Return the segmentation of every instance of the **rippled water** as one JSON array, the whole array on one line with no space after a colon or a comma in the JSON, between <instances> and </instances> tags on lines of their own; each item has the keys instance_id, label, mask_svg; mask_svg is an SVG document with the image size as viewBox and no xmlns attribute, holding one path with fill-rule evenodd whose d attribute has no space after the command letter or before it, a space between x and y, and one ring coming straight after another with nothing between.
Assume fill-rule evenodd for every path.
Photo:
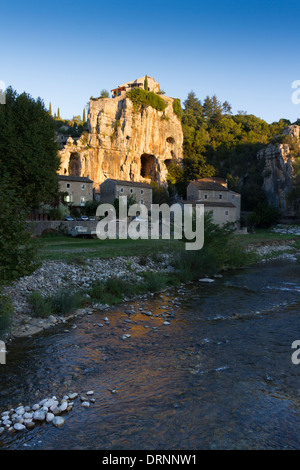
<instances>
[{"instance_id":1,"label":"rippled water","mask_svg":"<svg viewBox=\"0 0 300 470\"><path fill-rule=\"evenodd\" d=\"M214 449L299 449L300 421L300 367L291 363L292 342L300 338L300 264L294 261L274 261L262 265L228 274L209 285L199 283L144 301L134 302L85 317L48 331L36 337L18 340L8 347L7 366L0 366L0 411L21 403L31 405L43 398L54 395L60 397L69 392L95 390L95 403L88 409L83 409L78 402L71 412L65 415L66 423L62 431L48 424L39 425L33 430L11 435L6 433L0 437L0 449L145 449L149 450ZM152 316L144 315L139 309L152 312ZM130 338L123 340L123 334L131 334ZM109 319L109 326L103 320L106 315Z\"/></svg>"}]
</instances>

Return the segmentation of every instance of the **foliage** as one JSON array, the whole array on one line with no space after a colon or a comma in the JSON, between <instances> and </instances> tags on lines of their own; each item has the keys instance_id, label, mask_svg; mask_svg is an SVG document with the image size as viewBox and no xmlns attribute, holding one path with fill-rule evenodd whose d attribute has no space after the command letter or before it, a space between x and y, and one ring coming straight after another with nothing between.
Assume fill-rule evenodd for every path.
<instances>
[{"instance_id":1,"label":"foliage","mask_svg":"<svg viewBox=\"0 0 300 470\"><path fill-rule=\"evenodd\" d=\"M15 188L18 196L28 207L32 206L37 207L39 203L51 201L58 193L58 182L57 173L60 163L57 153L58 147L55 135L55 122L45 107L43 101L39 98L35 101L31 96L25 93L19 95L11 87L6 90L6 106L0 106L0 168L1 174L6 174L10 180L11 188Z\"/></svg>"},{"instance_id":2,"label":"foliage","mask_svg":"<svg viewBox=\"0 0 300 470\"><path fill-rule=\"evenodd\" d=\"M177 116L179 120L181 120L183 113L182 106L181 108L181 103L180 99L175 98L173 102L173 110L174 112Z\"/></svg>"},{"instance_id":3,"label":"foliage","mask_svg":"<svg viewBox=\"0 0 300 470\"><path fill-rule=\"evenodd\" d=\"M280 216L280 211L276 208L270 206L268 202L265 201L258 204L255 208L253 212L248 216L247 223L251 228L257 227L262 228L267 228L275 224L278 220Z\"/></svg>"},{"instance_id":4,"label":"foliage","mask_svg":"<svg viewBox=\"0 0 300 470\"><path fill-rule=\"evenodd\" d=\"M205 213L204 220L204 245L202 249L197 251L187 251L183 250L178 254L175 262L175 266L178 271L178 277L182 283L197 279L204 276L214 274L220 270L229 267L235 267L245 265L251 261L249 256L245 253L243 249L235 243L233 232L233 228L230 223L222 226L222 227L214 223L212 219L212 213Z\"/></svg>"},{"instance_id":5,"label":"foliage","mask_svg":"<svg viewBox=\"0 0 300 470\"><path fill-rule=\"evenodd\" d=\"M262 174L264 164L263 160L258 161L257 154L262 147L271 142L279 142L279 135L290 122L285 119L269 124L256 116L241 112L232 116L231 107L227 101L221 103L216 96L206 97L202 103L192 90L188 95L187 99L184 103L184 107L182 119L182 125L184 137L184 171L175 178L175 183L180 195L184 195L184 189L190 180L217 175L228 179L229 188L242 193L242 210L252 210L257 204L266 200L266 196L262 188L263 179ZM298 153L300 149L293 149L294 153ZM172 170L168 169L172 176Z\"/></svg>"},{"instance_id":6,"label":"foliage","mask_svg":"<svg viewBox=\"0 0 300 470\"><path fill-rule=\"evenodd\" d=\"M28 215L22 202L16 197L19 195L15 190L11 189L10 181L3 178L0 182L0 283L4 283L15 280L22 276L31 274L38 266L36 255L36 249L33 244L30 234L30 227L26 221Z\"/></svg>"},{"instance_id":7,"label":"foliage","mask_svg":"<svg viewBox=\"0 0 300 470\"><path fill-rule=\"evenodd\" d=\"M53 314L59 314L66 315L71 313L84 305L83 293L79 292L74 293L62 291L59 292L53 296L49 296L45 297L39 292L36 291L31 293L28 297L28 301L31 306L32 311L33 315L39 317L46 318Z\"/></svg>"},{"instance_id":8,"label":"foliage","mask_svg":"<svg viewBox=\"0 0 300 470\"><path fill-rule=\"evenodd\" d=\"M152 203L155 204L161 204L165 203L169 204L170 202L170 197L168 192L165 186L160 186L155 182L151 182L151 185L153 189L153 194Z\"/></svg>"},{"instance_id":9,"label":"foliage","mask_svg":"<svg viewBox=\"0 0 300 470\"><path fill-rule=\"evenodd\" d=\"M70 214L69 207L63 204L59 204L58 206L50 209L49 212L49 216L51 219L58 220L63 220L66 216Z\"/></svg>"},{"instance_id":10,"label":"foliage","mask_svg":"<svg viewBox=\"0 0 300 470\"><path fill-rule=\"evenodd\" d=\"M46 297L43 297L41 293L35 291L30 294L27 299L30 305L31 309L32 315L36 317L48 318L50 315L54 314L54 311L52 303L49 297L45 298Z\"/></svg>"},{"instance_id":11,"label":"foliage","mask_svg":"<svg viewBox=\"0 0 300 470\"><path fill-rule=\"evenodd\" d=\"M127 197L127 208L131 207L132 205L137 203L137 202L134 196L130 195L128 196ZM113 204L116 212L116 217L119 218L119 198L116 198Z\"/></svg>"},{"instance_id":12,"label":"foliage","mask_svg":"<svg viewBox=\"0 0 300 470\"><path fill-rule=\"evenodd\" d=\"M144 90L148 92L149 91L148 82L148 78L146 74L144 82Z\"/></svg>"},{"instance_id":13,"label":"foliage","mask_svg":"<svg viewBox=\"0 0 300 470\"><path fill-rule=\"evenodd\" d=\"M12 321L13 313L14 315L14 310L12 302L9 297L4 295L0 293L0 338L3 338L3 335L8 331Z\"/></svg>"},{"instance_id":14,"label":"foliage","mask_svg":"<svg viewBox=\"0 0 300 470\"><path fill-rule=\"evenodd\" d=\"M149 106L159 111L164 111L168 104L158 95L156 93L139 88L134 88L126 93L128 97L132 102L134 109L140 112L145 109Z\"/></svg>"}]
</instances>

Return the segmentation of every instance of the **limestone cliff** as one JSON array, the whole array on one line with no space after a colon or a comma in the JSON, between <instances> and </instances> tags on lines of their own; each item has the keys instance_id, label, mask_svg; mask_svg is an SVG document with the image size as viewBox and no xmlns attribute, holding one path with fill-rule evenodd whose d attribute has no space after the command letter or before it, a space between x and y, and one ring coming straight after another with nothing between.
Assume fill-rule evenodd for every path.
<instances>
[{"instance_id":1,"label":"limestone cliff","mask_svg":"<svg viewBox=\"0 0 300 470\"><path fill-rule=\"evenodd\" d=\"M75 143L70 137L67 144L60 152L61 161L60 174L79 176L87 176L94 181L94 187L98 187L107 178L136 181L155 181L160 184L166 183L168 165L173 161L181 162L183 138L181 123L173 109L173 99L165 96L160 96L167 104L165 111L158 111L150 106L140 112L136 111L125 92L114 98L91 99L88 116L89 133L84 135Z\"/></svg>"},{"instance_id":2,"label":"limestone cliff","mask_svg":"<svg viewBox=\"0 0 300 470\"><path fill-rule=\"evenodd\" d=\"M273 207L277 207L281 212L283 216L295 216L295 211L293 205L288 200L288 195L292 188L294 175L293 172L293 158L288 144L284 143L285 144L270 144L265 148L259 151L258 156L259 159L264 159L265 164L263 172L264 181L263 182L263 189L265 190L268 201ZM300 127L295 125L285 127L283 134L287 136L288 135L296 139L299 139L299 135Z\"/></svg>"}]
</instances>

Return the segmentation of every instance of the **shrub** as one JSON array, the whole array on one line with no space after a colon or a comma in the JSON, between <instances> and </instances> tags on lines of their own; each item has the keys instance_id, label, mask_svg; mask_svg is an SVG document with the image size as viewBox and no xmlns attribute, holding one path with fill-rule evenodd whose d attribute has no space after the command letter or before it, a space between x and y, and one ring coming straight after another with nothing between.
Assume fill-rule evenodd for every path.
<instances>
[{"instance_id":1,"label":"shrub","mask_svg":"<svg viewBox=\"0 0 300 470\"><path fill-rule=\"evenodd\" d=\"M74 293L61 291L57 293L54 297L51 298L51 303L53 307L54 312L57 314L67 315L67 314L71 313L77 309L81 308L84 304L84 299L82 293L78 292Z\"/></svg>"},{"instance_id":2,"label":"shrub","mask_svg":"<svg viewBox=\"0 0 300 470\"><path fill-rule=\"evenodd\" d=\"M12 319L14 311L12 301L7 296L0 294L0 339L7 332L11 324Z\"/></svg>"},{"instance_id":3,"label":"shrub","mask_svg":"<svg viewBox=\"0 0 300 470\"><path fill-rule=\"evenodd\" d=\"M267 228L275 224L278 220L280 216L280 211L276 208L270 206L268 202L262 202L257 205L252 213L248 217L247 222L248 226L252 227Z\"/></svg>"},{"instance_id":4,"label":"shrub","mask_svg":"<svg viewBox=\"0 0 300 470\"><path fill-rule=\"evenodd\" d=\"M137 111L141 111L149 106L159 111L164 111L168 104L158 95L156 93L139 88L135 88L127 92L127 95L132 102L135 110Z\"/></svg>"},{"instance_id":5,"label":"shrub","mask_svg":"<svg viewBox=\"0 0 300 470\"><path fill-rule=\"evenodd\" d=\"M183 111L181 106L181 102L180 99L174 99L173 104L173 110L176 115L177 116L180 121L183 115Z\"/></svg>"},{"instance_id":6,"label":"shrub","mask_svg":"<svg viewBox=\"0 0 300 470\"><path fill-rule=\"evenodd\" d=\"M168 286L167 278L166 276L160 273L150 272L145 272L147 273L143 273L144 282L143 283L146 291L155 292L157 292L163 289Z\"/></svg>"},{"instance_id":7,"label":"shrub","mask_svg":"<svg viewBox=\"0 0 300 470\"><path fill-rule=\"evenodd\" d=\"M32 310L32 314L37 317L47 318L48 317L55 312L50 298L46 297L48 298L43 297L41 293L37 292L33 292L28 296L28 301L31 306Z\"/></svg>"}]
</instances>

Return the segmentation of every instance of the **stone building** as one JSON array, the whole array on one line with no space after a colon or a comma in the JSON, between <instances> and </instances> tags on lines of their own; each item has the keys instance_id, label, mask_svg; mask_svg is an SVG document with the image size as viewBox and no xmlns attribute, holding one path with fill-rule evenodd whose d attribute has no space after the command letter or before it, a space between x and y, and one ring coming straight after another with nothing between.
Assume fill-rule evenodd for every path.
<instances>
[{"instance_id":1,"label":"stone building","mask_svg":"<svg viewBox=\"0 0 300 470\"><path fill-rule=\"evenodd\" d=\"M140 78L123 84L118 86L117 88L111 90L113 99L114 97L120 96L127 91L129 91L134 88L140 88L144 89L144 87L146 76L144 76ZM156 93L160 91L159 83L155 81L154 78L147 76L148 86L148 90Z\"/></svg>"},{"instance_id":2,"label":"stone building","mask_svg":"<svg viewBox=\"0 0 300 470\"><path fill-rule=\"evenodd\" d=\"M152 193L153 189L151 185L144 183L111 179L108 179L100 185L100 202L113 204L116 198L118 198L121 196L133 197L136 202L145 205L150 211L152 202Z\"/></svg>"},{"instance_id":3,"label":"stone building","mask_svg":"<svg viewBox=\"0 0 300 470\"><path fill-rule=\"evenodd\" d=\"M93 200L93 181L86 177L81 177L62 175L58 175L59 183L59 191L65 193L64 200L74 206L85 206L86 202Z\"/></svg>"},{"instance_id":4,"label":"stone building","mask_svg":"<svg viewBox=\"0 0 300 470\"><path fill-rule=\"evenodd\" d=\"M204 204L204 209L206 213L212 211L213 215L213 222L219 225L222 225L228 222L238 223L240 219L241 205L241 195L238 193L228 189L226 179L216 177L214 178L205 178L190 182L187 187L187 199L184 203L200 203Z\"/></svg>"}]
</instances>

